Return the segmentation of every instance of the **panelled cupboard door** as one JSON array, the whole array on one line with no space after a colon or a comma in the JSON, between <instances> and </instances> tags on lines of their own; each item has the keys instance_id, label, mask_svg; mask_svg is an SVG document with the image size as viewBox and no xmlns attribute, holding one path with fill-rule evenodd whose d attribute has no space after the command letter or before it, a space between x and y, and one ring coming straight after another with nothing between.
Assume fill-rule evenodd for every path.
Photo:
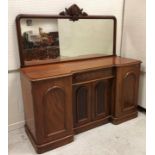
<instances>
[{"instance_id":1,"label":"panelled cupboard door","mask_svg":"<svg viewBox=\"0 0 155 155\"><path fill-rule=\"evenodd\" d=\"M83 85L74 86L73 89L73 99L74 121L74 127L78 127L79 126L90 122L91 120L91 84L81 84Z\"/></svg>"},{"instance_id":2,"label":"panelled cupboard door","mask_svg":"<svg viewBox=\"0 0 155 155\"><path fill-rule=\"evenodd\" d=\"M117 69L117 73L116 90L116 100L115 107L116 105L116 110L115 112L116 116L119 116L129 114L135 111L137 111L137 98L138 94L139 78L140 70L140 66L139 64L137 65L129 66L125 67L121 67Z\"/></svg>"},{"instance_id":3,"label":"panelled cupboard door","mask_svg":"<svg viewBox=\"0 0 155 155\"><path fill-rule=\"evenodd\" d=\"M36 114L36 126L37 126L36 130L38 134L37 136L40 143L58 139L64 137L73 133L72 110L72 101L71 103L72 94L71 77L64 77L59 79L59 78L55 79L39 81L33 84L33 92L35 97L34 98L35 102L34 103Z\"/></svg>"},{"instance_id":4,"label":"panelled cupboard door","mask_svg":"<svg viewBox=\"0 0 155 155\"><path fill-rule=\"evenodd\" d=\"M81 84L73 87L73 95L74 121L74 127L77 127L90 122L100 119L104 118L110 114L110 108L112 95L111 97L112 90L111 87L112 83L112 79L106 79L104 80L98 80L98 81L85 84Z\"/></svg>"},{"instance_id":5,"label":"panelled cupboard door","mask_svg":"<svg viewBox=\"0 0 155 155\"><path fill-rule=\"evenodd\" d=\"M92 91L93 101L92 99L93 103L92 106L93 114L92 112L93 116L93 120L95 120L103 118L109 115L110 106L111 102L111 85L110 80L106 79L108 80L103 80L92 83Z\"/></svg>"}]
</instances>

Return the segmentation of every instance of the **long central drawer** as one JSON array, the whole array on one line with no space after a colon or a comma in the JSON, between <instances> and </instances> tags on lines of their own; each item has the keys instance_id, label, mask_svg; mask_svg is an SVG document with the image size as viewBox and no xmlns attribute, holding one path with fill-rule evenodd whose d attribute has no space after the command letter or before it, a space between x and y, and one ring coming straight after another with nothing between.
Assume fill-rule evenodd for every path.
<instances>
[{"instance_id":1,"label":"long central drawer","mask_svg":"<svg viewBox=\"0 0 155 155\"><path fill-rule=\"evenodd\" d=\"M73 84L76 83L88 81L102 78L111 77L109 76L114 76L114 69L112 68L107 68L105 69L100 69L88 71L77 73L76 72L73 76Z\"/></svg>"}]
</instances>

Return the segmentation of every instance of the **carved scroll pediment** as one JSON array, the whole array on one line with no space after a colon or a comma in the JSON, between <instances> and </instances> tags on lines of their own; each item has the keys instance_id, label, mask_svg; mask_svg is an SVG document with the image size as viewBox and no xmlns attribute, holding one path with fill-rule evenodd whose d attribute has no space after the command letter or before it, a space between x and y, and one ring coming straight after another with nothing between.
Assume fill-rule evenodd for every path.
<instances>
[{"instance_id":1,"label":"carved scroll pediment","mask_svg":"<svg viewBox=\"0 0 155 155\"><path fill-rule=\"evenodd\" d=\"M74 21L78 20L80 16L87 16L88 15L85 11L84 13L82 8L81 10L76 4L74 4L68 8L65 8L65 11L60 12L59 16L60 15L66 16L70 16L70 20Z\"/></svg>"}]
</instances>

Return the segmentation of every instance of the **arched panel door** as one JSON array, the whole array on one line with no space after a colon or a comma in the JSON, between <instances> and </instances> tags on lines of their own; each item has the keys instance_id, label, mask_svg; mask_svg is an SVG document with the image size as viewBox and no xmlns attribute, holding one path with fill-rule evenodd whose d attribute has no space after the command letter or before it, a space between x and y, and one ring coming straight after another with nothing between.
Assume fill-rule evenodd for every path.
<instances>
[{"instance_id":1,"label":"arched panel door","mask_svg":"<svg viewBox=\"0 0 155 155\"><path fill-rule=\"evenodd\" d=\"M72 87L71 83L72 81L71 77L65 77L63 78L44 80L34 83L33 89L35 90L34 93L34 97L36 109L35 112L37 116L36 127L38 142L39 143L41 144L47 142L73 135L73 130L72 109Z\"/></svg>"},{"instance_id":2,"label":"arched panel door","mask_svg":"<svg viewBox=\"0 0 155 155\"><path fill-rule=\"evenodd\" d=\"M73 96L74 102L74 106L73 104L74 110L74 126L79 126L84 124L90 122L91 118L91 91L90 93L91 89L91 85L89 84L83 84L85 85L75 86L74 89L74 98Z\"/></svg>"},{"instance_id":3,"label":"arched panel door","mask_svg":"<svg viewBox=\"0 0 155 155\"><path fill-rule=\"evenodd\" d=\"M123 86L122 89L123 89L122 92L122 100L123 106L122 104L123 111L125 111L129 110L133 108L135 108L137 100L136 99L137 84L137 80L136 75L134 72L127 72L124 77L123 79L122 86Z\"/></svg>"},{"instance_id":4,"label":"arched panel door","mask_svg":"<svg viewBox=\"0 0 155 155\"><path fill-rule=\"evenodd\" d=\"M65 92L63 88L55 86L55 87L50 88L46 91L43 99L44 117L44 122L45 136L48 137L52 136L52 135L64 132L66 130L65 113Z\"/></svg>"},{"instance_id":5,"label":"arched panel door","mask_svg":"<svg viewBox=\"0 0 155 155\"><path fill-rule=\"evenodd\" d=\"M140 64L135 64L135 65L119 67L116 72L116 87L115 91L116 95L115 97L114 114L113 112L114 118L114 123L117 124L126 120L133 118L137 116L137 110L138 92L139 81L140 69Z\"/></svg>"}]
</instances>

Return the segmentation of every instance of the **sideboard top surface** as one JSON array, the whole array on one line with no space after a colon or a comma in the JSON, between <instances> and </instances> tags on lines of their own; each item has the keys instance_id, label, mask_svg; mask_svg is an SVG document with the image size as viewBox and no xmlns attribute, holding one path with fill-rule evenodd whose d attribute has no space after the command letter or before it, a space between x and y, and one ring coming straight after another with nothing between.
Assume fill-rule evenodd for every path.
<instances>
[{"instance_id":1,"label":"sideboard top surface","mask_svg":"<svg viewBox=\"0 0 155 155\"><path fill-rule=\"evenodd\" d=\"M78 72L81 72L89 70L104 68L113 67L118 67L135 64L141 63L142 62L134 59L123 58L118 56L112 56L110 57L99 58L88 60L83 60L77 61L67 62L52 64L38 66L34 66L30 67L21 68L21 73L23 73L29 80L33 81L43 79L47 79L49 78L62 76L71 75Z\"/></svg>"}]
</instances>

